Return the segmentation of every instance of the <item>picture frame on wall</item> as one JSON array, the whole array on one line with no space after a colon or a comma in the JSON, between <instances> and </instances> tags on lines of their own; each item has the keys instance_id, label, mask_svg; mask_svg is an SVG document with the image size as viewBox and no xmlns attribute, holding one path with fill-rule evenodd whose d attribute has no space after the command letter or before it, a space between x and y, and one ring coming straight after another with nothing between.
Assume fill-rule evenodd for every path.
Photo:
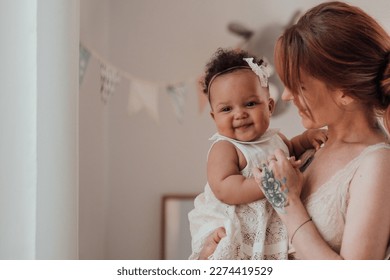
<instances>
[{"instance_id":1,"label":"picture frame on wall","mask_svg":"<svg viewBox=\"0 0 390 280\"><path fill-rule=\"evenodd\" d=\"M162 196L161 239L161 259L166 260L184 260L188 259L192 252L191 245L191 237L188 214L194 207L194 200L197 195L195 194L170 194Z\"/></svg>"}]
</instances>

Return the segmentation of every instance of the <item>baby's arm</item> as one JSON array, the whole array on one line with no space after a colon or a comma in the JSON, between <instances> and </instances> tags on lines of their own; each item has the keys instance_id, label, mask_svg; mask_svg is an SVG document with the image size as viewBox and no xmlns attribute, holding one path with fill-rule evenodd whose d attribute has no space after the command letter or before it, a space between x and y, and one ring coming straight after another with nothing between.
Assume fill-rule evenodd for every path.
<instances>
[{"instance_id":1,"label":"baby's arm","mask_svg":"<svg viewBox=\"0 0 390 280\"><path fill-rule=\"evenodd\" d=\"M264 198L262 191L259 188L254 178L245 178L240 172L240 158L234 145L226 141L220 141L215 143L209 153L207 167L207 176L208 182L215 196L221 201L227 204L231 205L246 204Z\"/></svg>"},{"instance_id":2,"label":"baby's arm","mask_svg":"<svg viewBox=\"0 0 390 280\"><path fill-rule=\"evenodd\" d=\"M307 150L313 148L317 150L320 148L321 144L326 142L327 138L327 129L309 129L302 133L296 136L289 140L283 135L279 134L289 148L290 155L298 158Z\"/></svg>"}]
</instances>

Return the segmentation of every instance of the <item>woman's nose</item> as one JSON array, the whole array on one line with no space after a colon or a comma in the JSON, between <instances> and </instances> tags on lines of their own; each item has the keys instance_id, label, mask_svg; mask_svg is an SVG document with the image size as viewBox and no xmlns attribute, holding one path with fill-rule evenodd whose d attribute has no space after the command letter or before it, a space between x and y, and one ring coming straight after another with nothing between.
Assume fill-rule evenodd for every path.
<instances>
[{"instance_id":1,"label":"woman's nose","mask_svg":"<svg viewBox=\"0 0 390 280\"><path fill-rule=\"evenodd\" d=\"M293 100L294 98L293 93L292 95L291 91L286 88L285 87L281 97L283 99L281 100L288 101Z\"/></svg>"}]
</instances>

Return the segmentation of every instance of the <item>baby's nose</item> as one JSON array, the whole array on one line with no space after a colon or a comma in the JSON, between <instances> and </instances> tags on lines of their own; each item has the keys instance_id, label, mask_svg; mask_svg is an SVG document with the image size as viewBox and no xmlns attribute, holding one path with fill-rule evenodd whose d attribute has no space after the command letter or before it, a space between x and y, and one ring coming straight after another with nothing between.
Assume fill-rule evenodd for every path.
<instances>
[{"instance_id":1,"label":"baby's nose","mask_svg":"<svg viewBox=\"0 0 390 280\"><path fill-rule=\"evenodd\" d=\"M248 114L245 109L237 109L235 112L235 118L238 119L246 118L248 115Z\"/></svg>"}]
</instances>

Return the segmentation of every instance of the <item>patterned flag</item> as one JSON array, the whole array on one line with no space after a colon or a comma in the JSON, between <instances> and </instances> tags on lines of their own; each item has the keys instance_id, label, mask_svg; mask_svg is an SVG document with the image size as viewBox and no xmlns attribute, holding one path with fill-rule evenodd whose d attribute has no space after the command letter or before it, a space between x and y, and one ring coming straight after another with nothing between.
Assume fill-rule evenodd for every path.
<instances>
[{"instance_id":1,"label":"patterned flag","mask_svg":"<svg viewBox=\"0 0 390 280\"><path fill-rule=\"evenodd\" d=\"M104 103L107 103L108 99L111 97L115 90L116 85L120 80L120 78L119 73L117 69L113 67L103 63L101 63L100 66L100 71L101 89L100 87L101 98Z\"/></svg>"},{"instance_id":2,"label":"patterned flag","mask_svg":"<svg viewBox=\"0 0 390 280\"><path fill-rule=\"evenodd\" d=\"M184 110L185 101L187 92L186 87L184 83L179 83L181 84L173 85L169 85L166 87L166 91L169 96L170 96L172 104L174 108L175 114L180 124L181 123L183 122Z\"/></svg>"},{"instance_id":3,"label":"patterned flag","mask_svg":"<svg viewBox=\"0 0 390 280\"><path fill-rule=\"evenodd\" d=\"M81 44L80 43L79 50L79 86L81 86L88 64L90 56L91 55L89 51Z\"/></svg>"}]
</instances>

